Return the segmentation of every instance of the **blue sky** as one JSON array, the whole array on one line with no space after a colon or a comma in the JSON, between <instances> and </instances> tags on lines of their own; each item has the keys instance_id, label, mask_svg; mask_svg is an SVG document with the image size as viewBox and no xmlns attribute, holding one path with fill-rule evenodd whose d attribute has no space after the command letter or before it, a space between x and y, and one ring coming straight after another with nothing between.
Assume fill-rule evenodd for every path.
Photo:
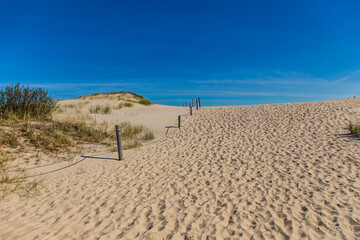
<instances>
[{"instance_id":1,"label":"blue sky","mask_svg":"<svg viewBox=\"0 0 360 240\"><path fill-rule=\"evenodd\" d=\"M20 1L0 0L0 87L19 82L27 85L45 87L56 98L69 98L98 92L121 91L133 91L161 104L178 105L200 95L204 105L234 105L291 102L338 99L360 95L360 1L264 1L257 0L251 1L78 1L74 0Z\"/></svg>"}]
</instances>

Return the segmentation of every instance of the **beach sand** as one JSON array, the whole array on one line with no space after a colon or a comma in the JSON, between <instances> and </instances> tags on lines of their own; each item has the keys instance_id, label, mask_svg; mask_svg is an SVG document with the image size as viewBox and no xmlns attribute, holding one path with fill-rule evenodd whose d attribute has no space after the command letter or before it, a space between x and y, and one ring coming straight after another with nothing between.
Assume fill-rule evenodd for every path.
<instances>
[{"instance_id":1,"label":"beach sand","mask_svg":"<svg viewBox=\"0 0 360 240\"><path fill-rule=\"evenodd\" d=\"M180 129L176 129L166 137L152 144L124 152L125 161L110 160L117 154L102 156L103 159L88 159L60 174L47 175L38 196L27 199L10 196L0 203L0 239L303 239L360 239L360 153L359 149L360 139L349 134L347 127L349 120L360 122L360 98L343 100L303 103L224 107L207 107L195 112L193 116L185 118Z\"/></svg>"}]
</instances>

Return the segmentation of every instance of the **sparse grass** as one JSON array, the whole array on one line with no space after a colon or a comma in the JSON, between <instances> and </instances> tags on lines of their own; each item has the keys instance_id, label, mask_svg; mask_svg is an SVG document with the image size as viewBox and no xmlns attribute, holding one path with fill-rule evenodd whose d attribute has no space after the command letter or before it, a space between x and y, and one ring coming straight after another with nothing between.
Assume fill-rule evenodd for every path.
<instances>
[{"instance_id":1,"label":"sparse grass","mask_svg":"<svg viewBox=\"0 0 360 240\"><path fill-rule=\"evenodd\" d=\"M121 109L125 107L129 107L127 108L133 107L133 104L128 102L124 102L126 103L120 103L114 108L117 109Z\"/></svg>"},{"instance_id":2,"label":"sparse grass","mask_svg":"<svg viewBox=\"0 0 360 240\"><path fill-rule=\"evenodd\" d=\"M73 104L68 104L63 106L65 107L63 108L68 108L73 109L71 108L75 108L77 107Z\"/></svg>"},{"instance_id":3,"label":"sparse grass","mask_svg":"<svg viewBox=\"0 0 360 240\"><path fill-rule=\"evenodd\" d=\"M146 131L143 136L142 139L143 140L149 141L154 139L155 138L153 133L149 131Z\"/></svg>"},{"instance_id":4,"label":"sparse grass","mask_svg":"<svg viewBox=\"0 0 360 240\"><path fill-rule=\"evenodd\" d=\"M128 107L129 108L133 107L133 104L129 102L125 102L124 105L124 107Z\"/></svg>"},{"instance_id":5,"label":"sparse grass","mask_svg":"<svg viewBox=\"0 0 360 240\"><path fill-rule=\"evenodd\" d=\"M141 140L146 141L154 139L154 136L152 132L148 129L143 126L137 125L133 125L129 122L122 122L120 125L122 142L123 140L124 144L124 146L123 144L124 149L128 149L137 147L141 146Z\"/></svg>"},{"instance_id":6,"label":"sparse grass","mask_svg":"<svg viewBox=\"0 0 360 240\"><path fill-rule=\"evenodd\" d=\"M351 122L350 123L348 129L349 129L351 133L359 137L360 137L360 124L355 124Z\"/></svg>"},{"instance_id":7,"label":"sparse grass","mask_svg":"<svg viewBox=\"0 0 360 240\"><path fill-rule=\"evenodd\" d=\"M8 146L14 148L15 148L19 146L18 138L17 137L17 132L13 130L12 130L8 132L7 131L2 133L0 137L0 145L4 146Z\"/></svg>"},{"instance_id":8,"label":"sparse grass","mask_svg":"<svg viewBox=\"0 0 360 240\"><path fill-rule=\"evenodd\" d=\"M38 181L29 181L26 179L27 175L26 172L17 172L11 174L2 171L6 170L7 163L14 160L13 156L9 153L6 153L0 150L0 199L4 198L8 195L13 193L17 194L22 197L29 197L35 195L38 191L39 184L42 182Z\"/></svg>"},{"instance_id":9,"label":"sparse grass","mask_svg":"<svg viewBox=\"0 0 360 240\"><path fill-rule=\"evenodd\" d=\"M146 99L142 99L137 102L142 105L149 106L153 104L153 103Z\"/></svg>"},{"instance_id":10,"label":"sparse grass","mask_svg":"<svg viewBox=\"0 0 360 240\"><path fill-rule=\"evenodd\" d=\"M109 114L111 111L110 105L109 107L108 105L104 108L103 113L105 114Z\"/></svg>"},{"instance_id":11,"label":"sparse grass","mask_svg":"<svg viewBox=\"0 0 360 240\"><path fill-rule=\"evenodd\" d=\"M57 108L55 111L55 113L60 114L65 112L66 111L60 108Z\"/></svg>"},{"instance_id":12,"label":"sparse grass","mask_svg":"<svg viewBox=\"0 0 360 240\"><path fill-rule=\"evenodd\" d=\"M90 113L97 114L110 114L111 110L110 106L108 105L104 106L106 107L102 107L99 105L96 106L89 109Z\"/></svg>"},{"instance_id":13,"label":"sparse grass","mask_svg":"<svg viewBox=\"0 0 360 240\"><path fill-rule=\"evenodd\" d=\"M46 152L56 152L67 149L72 146L77 142L87 142L94 143L99 142L107 136L107 132L96 129L92 126L88 126L83 122L74 122L66 121L62 122L52 121L46 122L13 122L11 125L11 131L1 134L0 139L1 146L16 148L27 146L31 146Z\"/></svg>"},{"instance_id":14,"label":"sparse grass","mask_svg":"<svg viewBox=\"0 0 360 240\"><path fill-rule=\"evenodd\" d=\"M138 142L138 140L136 139L125 139L124 143L125 143L123 147L125 150L128 149L139 147L142 145Z\"/></svg>"},{"instance_id":15,"label":"sparse grass","mask_svg":"<svg viewBox=\"0 0 360 240\"><path fill-rule=\"evenodd\" d=\"M133 139L137 137L137 135L141 133L145 128L142 126L137 125L133 125L129 122L124 122L120 124L121 133L122 137L129 138L133 138Z\"/></svg>"},{"instance_id":16,"label":"sparse grass","mask_svg":"<svg viewBox=\"0 0 360 240\"><path fill-rule=\"evenodd\" d=\"M33 180L28 181L26 172L19 172L10 176L8 173L0 173L0 199L3 199L10 194L16 194L21 197L28 197L35 196L38 192L39 185L41 184L41 181Z\"/></svg>"},{"instance_id":17,"label":"sparse grass","mask_svg":"<svg viewBox=\"0 0 360 240\"><path fill-rule=\"evenodd\" d=\"M106 107L102 107L99 105L95 106L97 107L93 107L89 109L90 113L100 114L98 113L105 114L109 114L111 113L111 109L109 105L104 106Z\"/></svg>"}]
</instances>

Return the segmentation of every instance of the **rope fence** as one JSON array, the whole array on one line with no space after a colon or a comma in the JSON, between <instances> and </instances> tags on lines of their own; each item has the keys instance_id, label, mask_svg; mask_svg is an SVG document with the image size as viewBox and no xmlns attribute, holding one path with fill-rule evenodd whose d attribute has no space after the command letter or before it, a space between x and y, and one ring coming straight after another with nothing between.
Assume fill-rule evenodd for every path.
<instances>
[{"instance_id":1,"label":"rope fence","mask_svg":"<svg viewBox=\"0 0 360 240\"><path fill-rule=\"evenodd\" d=\"M107 137L100 142L93 146L91 146L73 155L72 157L64 159L51 163L26 168L18 169L14 169L4 170L0 171L0 172L4 173L17 172L22 172L41 168L50 166L64 162L67 162L71 160L76 158L78 155L81 159L66 166L62 167L58 169L52 170L45 173L41 173L31 176L23 177L28 178L42 175L61 170L75 165L83 161L87 158L92 157L99 156L111 153L115 152L114 151L99 153L93 155L85 156L85 154L97 149L100 145L110 138L116 134L118 156L118 160L123 160L122 148L121 141L120 127L117 125L115 125L116 130L114 131ZM181 117L185 117L192 116L193 112L193 107L194 103L193 98L190 104L189 102L190 111L185 114L178 115L178 122L170 126L166 126L167 130L164 135L160 138L150 142L148 144L144 144L141 146L147 146L158 142L167 137L170 128L179 128L180 130L181 124ZM198 110L201 106L200 102L200 98L196 98L196 109ZM183 105L184 107L184 102ZM187 102L186 105L187 107Z\"/></svg>"},{"instance_id":2,"label":"rope fence","mask_svg":"<svg viewBox=\"0 0 360 240\"><path fill-rule=\"evenodd\" d=\"M95 149L101 144L108 139L114 135L116 131L115 131L106 138L94 146L92 146L86 149L81 152L74 154L72 157L55 162L38 166L30 167L29 168L17 169L4 170L2 171L3 173L14 172L19 172L24 171L31 170L44 167L53 165L64 162L68 161L76 157L76 156L80 156L85 154L85 151L87 151L89 152Z\"/></svg>"}]
</instances>

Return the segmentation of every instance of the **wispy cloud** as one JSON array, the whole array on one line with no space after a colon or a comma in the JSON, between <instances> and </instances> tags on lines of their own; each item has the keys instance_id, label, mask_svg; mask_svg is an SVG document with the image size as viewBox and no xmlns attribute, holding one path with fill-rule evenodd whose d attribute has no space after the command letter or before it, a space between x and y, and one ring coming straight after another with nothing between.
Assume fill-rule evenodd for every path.
<instances>
[{"instance_id":1,"label":"wispy cloud","mask_svg":"<svg viewBox=\"0 0 360 240\"><path fill-rule=\"evenodd\" d=\"M345 81L354 76L357 76L360 72L360 70L359 70L357 71L356 71L347 75L344 77L334 81L330 82L329 85L334 85Z\"/></svg>"},{"instance_id":2,"label":"wispy cloud","mask_svg":"<svg viewBox=\"0 0 360 240\"><path fill-rule=\"evenodd\" d=\"M266 85L272 85L277 86L281 85L286 86L311 85L324 86L335 85L343 82L355 76L360 75L360 69L343 77L339 79L335 80L331 80L323 78L318 77L314 77L308 74L305 74L293 72L287 74L282 72L276 72L276 75L280 76L273 76L258 78L232 79L222 79L200 80L193 80L192 82L196 84L243 84Z\"/></svg>"},{"instance_id":3,"label":"wispy cloud","mask_svg":"<svg viewBox=\"0 0 360 240\"><path fill-rule=\"evenodd\" d=\"M166 96L179 96L190 97L197 96L202 95L200 96L215 97L224 97L228 98L239 97L249 97L253 96L272 97L278 97L297 98L301 97L302 98L312 98L316 97L327 98L343 98L348 97L348 95L340 94L329 94L307 93L294 93L272 92L267 92L245 91L229 91L203 90L199 91L195 90L169 90L166 92ZM146 96L164 96L164 93L158 92L149 92Z\"/></svg>"},{"instance_id":4,"label":"wispy cloud","mask_svg":"<svg viewBox=\"0 0 360 240\"><path fill-rule=\"evenodd\" d=\"M22 85L28 85L31 87L37 87L53 89L62 89L78 87L78 88L85 87L119 87L130 86L135 87L140 85L142 86L147 85L146 83L126 82L110 82L106 83L102 82L105 80L99 80L99 82L95 83L94 82L82 83L45 83L43 84L39 83L35 83L21 82ZM7 86L10 84L4 83L0 83L0 86L5 87L3 86Z\"/></svg>"}]
</instances>

